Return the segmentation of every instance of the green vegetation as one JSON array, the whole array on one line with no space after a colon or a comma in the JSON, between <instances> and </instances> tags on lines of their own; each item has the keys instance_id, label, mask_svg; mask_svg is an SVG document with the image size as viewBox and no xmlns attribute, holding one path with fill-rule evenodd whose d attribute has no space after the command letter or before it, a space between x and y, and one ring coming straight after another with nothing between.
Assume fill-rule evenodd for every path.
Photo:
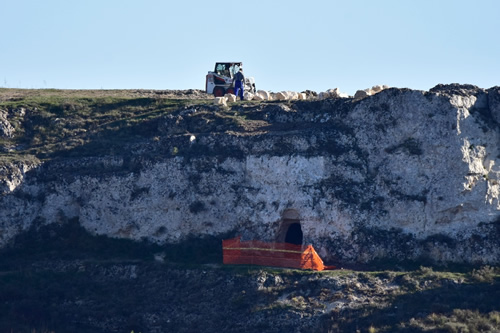
<instances>
[{"instance_id":1,"label":"green vegetation","mask_svg":"<svg viewBox=\"0 0 500 333\"><path fill-rule=\"evenodd\" d=\"M417 270L405 272L396 272L388 271L375 273L370 271L364 275L365 282L374 284L376 278L391 280L398 287L390 291L382 303L368 305L361 309L342 313L344 324L343 328L358 329L380 332L490 332L500 330L500 306L497 300L500 295L500 268L487 267L463 269L459 271L443 270L435 270L431 267L422 266ZM335 313L331 319L331 325L336 325L333 321L339 319ZM373 295L376 300L378 293L374 290Z\"/></svg>"},{"instance_id":2,"label":"green vegetation","mask_svg":"<svg viewBox=\"0 0 500 333\"><path fill-rule=\"evenodd\" d=\"M159 119L177 109L206 102L202 99L173 99L160 96L146 97L126 91L92 91L22 90L0 89L0 110L9 110L9 120L15 129L15 136L10 139L3 138L0 145L12 147L8 153L0 153L0 160L19 160L33 156L40 159L49 159L59 156L78 156L108 154L115 153L127 143L136 141L153 139L153 134L157 128Z\"/></svg>"},{"instance_id":3,"label":"green vegetation","mask_svg":"<svg viewBox=\"0 0 500 333\"><path fill-rule=\"evenodd\" d=\"M248 102L235 103L230 109L213 106L210 96L198 91L168 91L88 90L38 90L0 89L0 110L8 111L8 120L15 129L13 138L0 138L0 164L18 161L32 161L36 163L57 158L78 158L108 156L119 156L127 158L136 151L140 151L140 158L155 159L160 156L197 156L202 153L210 154L206 147L184 141L182 135L214 133L226 133L235 134L247 132L258 132L269 123L260 119L263 113L251 111L260 104ZM224 152L239 155L230 149ZM257 119L251 119L257 115Z\"/></svg>"}]
</instances>

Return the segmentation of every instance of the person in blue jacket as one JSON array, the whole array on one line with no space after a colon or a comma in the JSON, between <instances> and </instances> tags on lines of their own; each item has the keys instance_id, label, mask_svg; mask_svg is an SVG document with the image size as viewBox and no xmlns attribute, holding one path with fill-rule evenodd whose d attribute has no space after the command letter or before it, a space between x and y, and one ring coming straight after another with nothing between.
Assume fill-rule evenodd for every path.
<instances>
[{"instance_id":1,"label":"person in blue jacket","mask_svg":"<svg viewBox=\"0 0 500 333\"><path fill-rule=\"evenodd\" d=\"M243 100L244 98L244 86L245 78L243 74L243 70L240 66L239 72L236 73L233 79L235 94L236 96L240 96L240 99Z\"/></svg>"}]
</instances>

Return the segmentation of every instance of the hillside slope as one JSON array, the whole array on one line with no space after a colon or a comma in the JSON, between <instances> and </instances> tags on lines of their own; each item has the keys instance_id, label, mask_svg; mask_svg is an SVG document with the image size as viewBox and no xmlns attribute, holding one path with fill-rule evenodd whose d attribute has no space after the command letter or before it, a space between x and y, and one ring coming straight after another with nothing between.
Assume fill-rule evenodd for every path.
<instances>
[{"instance_id":1,"label":"hillside slope","mask_svg":"<svg viewBox=\"0 0 500 333\"><path fill-rule=\"evenodd\" d=\"M462 267L432 268L427 266L401 267L386 262L377 264L375 271L360 269L316 272L253 266L233 266L221 265L220 253L208 253L207 246L194 241L189 247L162 246L89 235L74 220L62 225L49 225L18 236L14 246L0 250L0 332L81 332L240 332L257 333L286 332L495 332L500 330L500 308L498 302L500 295L500 269L489 267Z\"/></svg>"}]
</instances>

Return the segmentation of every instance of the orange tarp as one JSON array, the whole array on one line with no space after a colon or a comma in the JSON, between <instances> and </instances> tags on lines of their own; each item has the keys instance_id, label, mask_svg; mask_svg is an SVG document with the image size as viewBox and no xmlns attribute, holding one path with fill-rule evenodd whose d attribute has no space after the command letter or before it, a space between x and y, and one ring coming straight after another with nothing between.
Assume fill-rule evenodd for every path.
<instances>
[{"instance_id":1,"label":"orange tarp","mask_svg":"<svg viewBox=\"0 0 500 333\"><path fill-rule=\"evenodd\" d=\"M240 237L231 239L223 240L223 264L244 264L268 266L285 267L301 269L310 269L320 271L334 267L328 267L324 265L322 260L311 245L304 246L286 243L269 243L258 241L241 241Z\"/></svg>"}]
</instances>

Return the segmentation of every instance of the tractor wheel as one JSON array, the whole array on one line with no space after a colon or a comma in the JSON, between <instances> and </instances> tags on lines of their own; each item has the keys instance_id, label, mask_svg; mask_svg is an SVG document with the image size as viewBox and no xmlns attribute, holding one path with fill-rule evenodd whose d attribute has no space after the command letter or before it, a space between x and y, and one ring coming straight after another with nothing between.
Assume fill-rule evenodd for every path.
<instances>
[{"instance_id":1,"label":"tractor wheel","mask_svg":"<svg viewBox=\"0 0 500 333\"><path fill-rule=\"evenodd\" d=\"M226 94L235 94L234 88L231 87L226 90Z\"/></svg>"},{"instance_id":2,"label":"tractor wheel","mask_svg":"<svg viewBox=\"0 0 500 333\"><path fill-rule=\"evenodd\" d=\"M225 92L224 88L222 87L215 87L213 91L214 96L216 97L220 97L224 96Z\"/></svg>"}]
</instances>

